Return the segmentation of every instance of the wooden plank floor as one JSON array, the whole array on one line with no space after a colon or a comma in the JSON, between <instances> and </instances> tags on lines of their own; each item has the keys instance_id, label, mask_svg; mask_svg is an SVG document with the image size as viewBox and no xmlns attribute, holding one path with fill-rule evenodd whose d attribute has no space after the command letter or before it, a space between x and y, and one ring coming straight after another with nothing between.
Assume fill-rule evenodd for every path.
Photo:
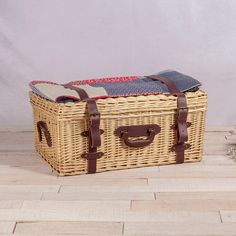
<instances>
[{"instance_id":1,"label":"wooden plank floor","mask_svg":"<svg viewBox=\"0 0 236 236\"><path fill-rule=\"evenodd\" d=\"M225 138L233 128L216 128L206 132L206 142L203 161L198 163L144 168L101 173L99 174L68 177L57 177L43 160L33 150L33 132L0 132L0 235L71 235L90 236L94 235L113 236L123 235L130 236L141 236L150 235L154 236L173 235L179 236L188 235L210 235L219 236L236 235L236 162L232 160L226 155L228 148Z\"/></svg>"}]
</instances>

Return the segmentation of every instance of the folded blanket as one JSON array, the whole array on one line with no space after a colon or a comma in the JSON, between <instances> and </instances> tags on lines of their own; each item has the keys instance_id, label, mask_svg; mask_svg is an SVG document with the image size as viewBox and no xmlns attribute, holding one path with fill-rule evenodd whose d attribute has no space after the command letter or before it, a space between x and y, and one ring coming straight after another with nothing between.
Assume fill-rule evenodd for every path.
<instances>
[{"instance_id":1,"label":"folded blanket","mask_svg":"<svg viewBox=\"0 0 236 236\"><path fill-rule=\"evenodd\" d=\"M84 89L91 98L97 98L119 97L132 96L145 95L165 93L169 93L168 88L164 84L160 82L144 76L130 76L126 77L104 78L101 79L85 80L70 82L71 85ZM62 85L51 82L45 81L33 81L29 84L33 92L47 99L57 102L62 102L79 101L80 98L76 91L66 88ZM181 92L194 91L198 90L201 83L195 79L189 76L183 74L176 71L164 71L157 74L161 76L167 78L173 81L176 86Z\"/></svg>"}]
</instances>

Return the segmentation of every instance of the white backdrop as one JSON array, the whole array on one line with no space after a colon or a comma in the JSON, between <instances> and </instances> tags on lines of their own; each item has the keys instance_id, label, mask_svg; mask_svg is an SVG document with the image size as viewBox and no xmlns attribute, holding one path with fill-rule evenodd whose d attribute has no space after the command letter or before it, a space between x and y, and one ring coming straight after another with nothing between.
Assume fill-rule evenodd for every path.
<instances>
[{"instance_id":1,"label":"white backdrop","mask_svg":"<svg viewBox=\"0 0 236 236\"><path fill-rule=\"evenodd\" d=\"M31 126L31 108L28 102L28 82L32 80L49 80L63 83L73 80L122 75L148 75L166 69L173 69L193 76L202 82L209 95L208 125L231 125L236 124L236 80L236 1L232 0L39 0L0 0L0 122L0 126Z\"/></svg>"}]
</instances>

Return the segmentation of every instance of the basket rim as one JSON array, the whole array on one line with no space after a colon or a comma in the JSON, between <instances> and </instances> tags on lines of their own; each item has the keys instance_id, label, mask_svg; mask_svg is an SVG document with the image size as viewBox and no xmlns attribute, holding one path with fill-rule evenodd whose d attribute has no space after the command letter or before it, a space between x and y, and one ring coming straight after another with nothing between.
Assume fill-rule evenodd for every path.
<instances>
[{"instance_id":1,"label":"basket rim","mask_svg":"<svg viewBox=\"0 0 236 236\"><path fill-rule=\"evenodd\" d=\"M162 94L155 94L141 95L133 96L117 97L113 97L99 98L95 100L99 103L101 101L107 100L112 101L117 101L125 99L131 99L139 97L144 97L148 98L153 97L158 97L162 96L174 99L176 99L177 98L173 95L165 93L160 93ZM34 96L38 98L43 100L45 102L50 103L56 105L60 107L77 106L77 105L82 103L86 101L79 101L63 103L59 103L45 98L37 94L32 91L30 91L29 94L30 97ZM203 95L207 96L207 94L206 92L202 90L199 90L195 92L186 92L186 97L188 97L192 95Z\"/></svg>"}]
</instances>

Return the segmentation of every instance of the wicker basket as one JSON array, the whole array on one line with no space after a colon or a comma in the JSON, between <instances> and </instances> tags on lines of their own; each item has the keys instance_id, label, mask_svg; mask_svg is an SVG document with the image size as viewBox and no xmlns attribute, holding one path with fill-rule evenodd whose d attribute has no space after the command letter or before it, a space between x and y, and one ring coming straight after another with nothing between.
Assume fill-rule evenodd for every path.
<instances>
[{"instance_id":1,"label":"wicker basket","mask_svg":"<svg viewBox=\"0 0 236 236\"><path fill-rule=\"evenodd\" d=\"M160 165L176 163L176 154L172 147L174 146L177 140L176 133L172 126L176 124L177 104L177 97L173 96L159 95L149 95L147 96L125 97L101 99L96 100L97 106L101 116L100 127L104 132L101 136L101 145L97 150L105 154L101 158L97 160L97 167L96 172ZM60 176L69 175L83 174L87 173L87 160L80 156L89 150L89 140L81 134L88 129L89 119L86 106L86 102L71 102L62 104L49 101L31 92L30 93L30 99L33 107L35 134L35 144L37 152L57 171ZM205 123L205 117L207 106L207 94L201 91L186 93L188 109L188 116L187 121L192 124L188 129L188 142L190 147L185 152L184 162L196 162L201 160L203 151L203 143ZM161 128L160 132L156 135L152 143L143 147L133 147L127 146L121 138L113 133L119 126L128 126L147 125L149 124L158 124ZM48 127L42 127L44 135L40 133L39 126L40 122Z\"/></svg>"}]
</instances>

